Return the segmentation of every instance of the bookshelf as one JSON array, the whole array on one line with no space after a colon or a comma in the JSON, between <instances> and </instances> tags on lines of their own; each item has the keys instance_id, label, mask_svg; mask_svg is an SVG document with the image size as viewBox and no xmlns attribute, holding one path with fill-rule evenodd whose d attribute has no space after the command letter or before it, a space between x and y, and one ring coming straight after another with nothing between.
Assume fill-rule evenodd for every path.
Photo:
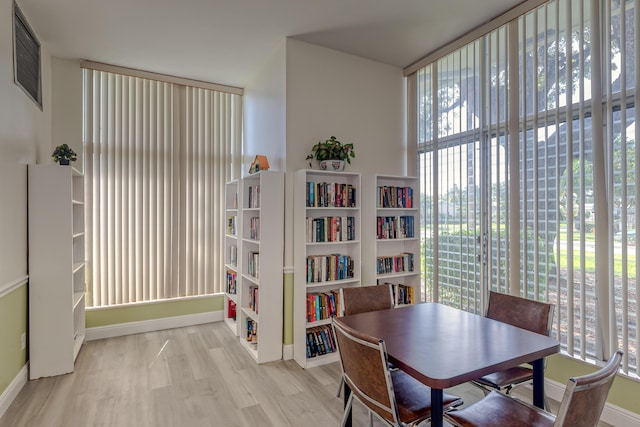
<instances>
[{"instance_id":1,"label":"bookshelf","mask_svg":"<svg viewBox=\"0 0 640 427\"><path fill-rule=\"evenodd\" d=\"M363 234L363 285L390 283L394 285L394 294L396 306L400 306L421 301L420 288L420 252L419 229L420 225L419 200L419 180L414 177L379 175L363 176L363 206L365 213L362 220Z\"/></svg>"},{"instance_id":2,"label":"bookshelf","mask_svg":"<svg viewBox=\"0 0 640 427\"><path fill-rule=\"evenodd\" d=\"M236 298L236 318L239 338L244 347L258 363L282 359L283 301L283 252L284 230L284 173L275 171L262 171L243 178L238 184L238 200L241 200L238 211L238 270L239 274L236 278L237 293Z\"/></svg>"},{"instance_id":3,"label":"bookshelf","mask_svg":"<svg viewBox=\"0 0 640 427\"><path fill-rule=\"evenodd\" d=\"M48 165L28 165L29 195L29 341L30 380L74 372L74 364L85 338L85 277L86 273L84 211L84 178L82 173L70 166Z\"/></svg>"},{"instance_id":4,"label":"bookshelf","mask_svg":"<svg viewBox=\"0 0 640 427\"><path fill-rule=\"evenodd\" d=\"M294 359L304 369L339 360L333 348L331 329L331 315L340 312L338 290L343 287L361 286L361 204L360 200L361 176L357 173L335 172L312 170L296 171L294 184Z\"/></svg>"},{"instance_id":5,"label":"bookshelf","mask_svg":"<svg viewBox=\"0 0 640 427\"><path fill-rule=\"evenodd\" d=\"M234 180L226 183L225 190L225 253L224 258L225 268L223 274L223 282L225 287L224 300L224 321L234 334L238 336L240 332L237 317L237 307L241 289L238 278L241 266L240 264L241 260L238 256L239 241L238 232L241 226L240 222L241 218L239 214L239 200L242 200L242 186L240 180Z\"/></svg>"}]
</instances>

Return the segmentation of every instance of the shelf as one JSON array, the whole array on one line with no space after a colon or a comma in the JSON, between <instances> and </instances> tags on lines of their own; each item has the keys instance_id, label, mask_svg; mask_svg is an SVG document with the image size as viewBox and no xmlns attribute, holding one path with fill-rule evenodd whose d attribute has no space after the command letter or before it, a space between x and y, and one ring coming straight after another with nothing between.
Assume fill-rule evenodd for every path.
<instances>
[{"instance_id":1,"label":"shelf","mask_svg":"<svg viewBox=\"0 0 640 427\"><path fill-rule=\"evenodd\" d=\"M335 352L319 356L311 357L306 360L306 368L310 368L318 366L322 366L322 365L339 361L339 352Z\"/></svg>"},{"instance_id":2,"label":"shelf","mask_svg":"<svg viewBox=\"0 0 640 427\"><path fill-rule=\"evenodd\" d=\"M85 252L84 191L84 178L81 172L71 167L62 167L58 165L33 165L28 165L29 291L29 378L33 380L40 378L71 373L75 368L74 363L85 338L85 280L86 257Z\"/></svg>"},{"instance_id":3,"label":"shelf","mask_svg":"<svg viewBox=\"0 0 640 427\"><path fill-rule=\"evenodd\" d=\"M421 242L419 236L420 219L419 202L419 181L417 177L377 175L370 175L363 178L363 212L367 212L363 217L363 249L362 272L363 282L368 284L389 283L399 287L408 287L413 289L414 303L421 302L421 293L420 279L421 275L419 262ZM378 273L378 261L382 258L389 258L390 266L386 271L393 270L396 262L401 260L405 254L413 254L413 271L401 271L385 273ZM381 226L384 231L389 238L377 238ZM405 236L413 234L414 237L393 238L393 236ZM381 217L390 217L395 218L382 220ZM381 202L392 206L380 206Z\"/></svg>"},{"instance_id":4,"label":"shelf","mask_svg":"<svg viewBox=\"0 0 640 427\"><path fill-rule=\"evenodd\" d=\"M276 171L263 171L226 183L226 216L235 216L235 235L225 238L225 269L236 272L236 295L225 294L225 322L235 334L257 363L264 363L282 358L283 303L283 257L284 235L284 173ZM259 323L258 334L260 338L258 344L246 342L247 326L247 318ZM260 315L248 308L251 286L259 286ZM260 239L251 239L252 218L260 218ZM236 322L226 319L229 300L236 303ZM260 243L267 245L268 250L260 251ZM259 252L259 258L250 256L250 252ZM250 197L252 203L257 203L259 207L249 207ZM249 271L255 273L257 277L249 275ZM223 277L226 285L226 270ZM231 262L232 258L236 261L234 266Z\"/></svg>"},{"instance_id":5,"label":"shelf","mask_svg":"<svg viewBox=\"0 0 640 427\"><path fill-rule=\"evenodd\" d=\"M341 288L361 286L362 242L361 177L359 173L317 171L313 170L299 170L295 174L293 202L294 206L294 293L294 359L303 369L338 361L338 353L332 353L307 358L307 335L313 328L320 327L324 330L331 325L331 317L313 322L307 322L307 294L335 291ZM307 283L307 257L330 257L338 254L348 258L354 278ZM320 242L307 241L309 234L314 232L315 228L309 229L309 222L306 218L313 218L312 226L327 227L327 222L317 221L324 217L352 217L353 221L347 221L349 234L354 240L344 240ZM312 191L316 201L332 203L332 199L350 206L307 206L307 201L311 199ZM344 222L336 222L335 226L342 226ZM332 229L333 233L338 233L337 229Z\"/></svg>"},{"instance_id":6,"label":"shelf","mask_svg":"<svg viewBox=\"0 0 640 427\"><path fill-rule=\"evenodd\" d=\"M259 322L259 314L247 307L241 307L242 312L248 317L257 322Z\"/></svg>"},{"instance_id":7,"label":"shelf","mask_svg":"<svg viewBox=\"0 0 640 427\"><path fill-rule=\"evenodd\" d=\"M77 308L78 308L80 303L83 302L85 296L85 292L74 292L73 297L73 304L72 304L74 312Z\"/></svg>"}]
</instances>

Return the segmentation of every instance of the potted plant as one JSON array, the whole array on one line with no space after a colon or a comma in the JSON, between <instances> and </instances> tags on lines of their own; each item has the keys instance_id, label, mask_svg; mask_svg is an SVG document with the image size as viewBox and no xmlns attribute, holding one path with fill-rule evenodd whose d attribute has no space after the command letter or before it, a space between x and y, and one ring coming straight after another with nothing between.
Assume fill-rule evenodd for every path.
<instances>
[{"instance_id":1,"label":"potted plant","mask_svg":"<svg viewBox=\"0 0 640 427\"><path fill-rule=\"evenodd\" d=\"M324 141L320 141L312 147L312 152L306 157L306 161L314 158L320 162L320 169L325 170L340 171L344 170L345 162L349 164L351 159L355 157L354 147L352 143L343 144L334 136L329 137L331 138ZM309 162L309 166L311 166L311 162Z\"/></svg>"},{"instance_id":2,"label":"potted plant","mask_svg":"<svg viewBox=\"0 0 640 427\"><path fill-rule=\"evenodd\" d=\"M55 148L52 154L52 157L56 163L58 163L61 165L69 165L71 161L77 161L77 155L69 145L65 143L60 145Z\"/></svg>"}]
</instances>

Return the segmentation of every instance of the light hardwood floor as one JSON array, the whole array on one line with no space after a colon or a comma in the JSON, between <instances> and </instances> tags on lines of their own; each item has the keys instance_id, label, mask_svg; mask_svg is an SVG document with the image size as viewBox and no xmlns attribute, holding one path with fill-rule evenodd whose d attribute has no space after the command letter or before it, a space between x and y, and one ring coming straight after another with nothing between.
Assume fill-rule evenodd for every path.
<instances>
[{"instance_id":1,"label":"light hardwood floor","mask_svg":"<svg viewBox=\"0 0 640 427\"><path fill-rule=\"evenodd\" d=\"M336 394L340 376L339 363L303 370L293 361L281 361L257 365L223 323L203 325L87 342L79 354L75 373L28 382L0 420L0 427L84 427L91 426L118 427L122 426L151 427L199 427L308 426L319 427L340 425L343 401ZM463 385L448 391L463 397L466 404L481 399L482 393L471 385ZM354 408L354 427L368 426L368 417L363 408L356 404Z\"/></svg>"}]
</instances>

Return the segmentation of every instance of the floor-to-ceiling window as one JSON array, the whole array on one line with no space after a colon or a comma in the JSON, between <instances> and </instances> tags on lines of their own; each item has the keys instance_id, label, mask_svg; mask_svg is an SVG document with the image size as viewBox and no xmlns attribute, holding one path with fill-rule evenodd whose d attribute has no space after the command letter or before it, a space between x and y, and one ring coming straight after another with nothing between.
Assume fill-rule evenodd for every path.
<instances>
[{"instance_id":1,"label":"floor-to-ceiling window","mask_svg":"<svg viewBox=\"0 0 640 427\"><path fill-rule=\"evenodd\" d=\"M636 233L640 220L634 215L639 188L636 183L640 153L635 144L636 119L636 28L640 21L639 0L555 0L545 4L430 62L411 76L416 86L418 157L421 191L424 294L426 298L481 313L488 288L555 303L554 333L567 353L585 359L606 359L617 347L625 351L624 371L631 375L638 375L637 296Z\"/></svg>"},{"instance_id":2,"label":"floor-to-ceiling window","mask_svg":"<svg viewBox=\"0 0 640 427\"><path fill-rule=\"evenodd\" d=\"M241 145L242 92L204 87L189 86L189 82L162 81L162 76L135 75L135 71L106 66L108 70L85 68L84 73L84 133L86 185L87 252L90 261L88 280L87 307L99 307L205 295L222 292L225 183L239 173Z\"/></svg>"}]
</instances>

